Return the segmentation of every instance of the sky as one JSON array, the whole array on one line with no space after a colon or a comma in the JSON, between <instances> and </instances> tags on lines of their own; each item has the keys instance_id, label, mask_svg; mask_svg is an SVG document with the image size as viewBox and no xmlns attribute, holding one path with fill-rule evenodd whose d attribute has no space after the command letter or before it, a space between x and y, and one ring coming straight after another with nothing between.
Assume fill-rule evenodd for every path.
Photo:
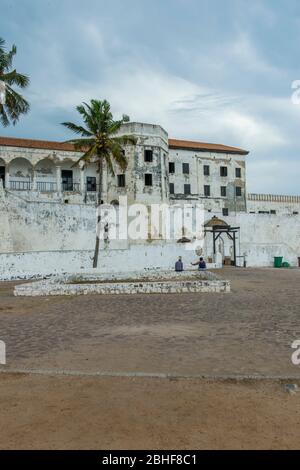
<instances>
[{"instance_id":1,"label":"sky","mask_svg":"<svg viewBox=\"0 0 300 470\"><path fill-rule=\"evenodd\" d=\"M251 192L300 195L300 141L299 137L300 105L296 89L292 89L293 82L300 79L300 0L147 0L0 0L0 36L6 40L8 46L17 45L18 53L14 64L18 71L30 75L31 84L24 94L31 104L31 111L14 127L0 128L0 135L66 141L74 136L59 124L64 121L80 122L75 108L79 103L93 99L108 99L116 118L128 113L131 120L159 124L165 128L171 138L189 139L241 147L251 151L247 161L247 190Z\"/></svg>"}]
</instances>

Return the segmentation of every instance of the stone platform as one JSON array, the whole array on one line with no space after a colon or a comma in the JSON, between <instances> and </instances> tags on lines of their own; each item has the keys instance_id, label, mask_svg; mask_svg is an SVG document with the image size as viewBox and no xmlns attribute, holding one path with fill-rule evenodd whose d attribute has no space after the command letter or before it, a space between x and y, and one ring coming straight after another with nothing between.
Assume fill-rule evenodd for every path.
<instances>
[{"instance_id":1,"label":"stone platform","mask_svg":"<svg viewBox=\"0 0 300 470\"><path fill-rule=\"evenodd\" d=\"M209 271L204 272L192 271L187 271L179 273L169 271L161 272L154 271L147 273L126 273L110 275L105 275L92 273L76 274L55 277L43 280L15 286L14 293L15 296L44 296L79 295L100 294L104 295L111 294L141 294L160 293L164 294L173 293L203 292L230 293L230 282L225 280L219 279L216 275Z\"/></svg>"}]
</instances>

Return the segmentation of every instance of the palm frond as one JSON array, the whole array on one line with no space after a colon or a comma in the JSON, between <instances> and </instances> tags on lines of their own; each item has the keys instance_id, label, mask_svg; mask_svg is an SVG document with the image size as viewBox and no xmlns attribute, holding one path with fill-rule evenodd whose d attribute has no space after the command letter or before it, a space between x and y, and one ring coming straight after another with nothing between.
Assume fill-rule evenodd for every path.
<instances>
[{"instance_id":1,"label":"palm frond","mask_svg":"<svg viewBox=\"0 0 300 470\"><path fill-rule=\"evenodd\" d=\"M0 38L0 54L3 54L5 51L5 41L1 36Z\"/></svg>"},{"instance_id":2,"label":"palm frond","mask_svg":"<svg viewBox=\"0 0 300 470\"><path fill-rule=\"evenodd\" d=\"M106 100L101 101L93 99L88 103L83 103L76 107L77 111L81 116L84 123L85 127L69 122L61 123L76 134L87 138L79 139L71 139L67 141L73 144L77 150L81 150L85 152L83 156L78 160L77 164L83 160L87 163L93 157L98 161L99 165L105 160L110 173L114 175L114 161L124 171L127 166L127 160L124 154L123 147L125 145L131 144L135 145L137 140L134 136L127 135L121 136L117 136L116 134L124 122L125 118L114 122L109 102Z\"/></svg>"},{"instance_id":3,"label":"palm frond","mask_svg":"<svg viewBox=\"0 0 300 470\"><path fill-rule=\"evenodd\" d=\"M111 157L109 154L105 154L105 158L104 156L108 169L108 170L111 175L111 176L115 176L115 173Z\"/></svg>"},{"instance_id":4,"label":"palm frond","mask_svg":"<svg viewBox=\"0 0 300 470\"><path fill-rule=\"evenodd\" d=\"M92 134L96 134L98 127L97 123L93 117L91 108L88 104L84 103L83 104L76 107L77 111L81 114L82 118L88 129Z\"/></svg>"},{"instance_id":5,"label":"palm frond","mask_svg":"<svg viewBox=\"0 0 300 470\"><path fill-rule=\"evenodd\" d=\"M117 133L117 132L121 127L123 123L123 121L121 120L117 121L112 122L109 128L109 133L113 135L113 134Z\"/></svg>"},{"instance_id":6,"label":"palm frond","mask_svg":"<svg viewBox=\"0 0 300 470\"><path fill-rule=\"evenodd\" d=\"M121 145L136 145L137 141L137 139L135 136L131 135L122 135L124 136L120 136L112 137L112 139L116 142Z\"/></svg>"},{"instance_id":7,"label":"palm frond","mask_svg":"<svg viewBox=\"0 0 300 470\"><path fill-rule=\"evenodd\" d=\"M97 144L96 143L95 139L91 138L92 139L85 138L87 139L84 138L80 139L73 139L66 141L65 142L65 143L69 143L74 145L75 150L84 151L86 151L88 148L93 146Z\"/></svg>"},{"instance_id":8,"label":"palm frond","mask_svg":"<svg viewBox=\"0 0 300 470\"><path fill-rule=\"evenodd\" d=\"M86 137L91 137L93 134L82 126L80 126L70 122L63 122L62 125L66 127L70 130L77 134L79 134Z\"/></svg>"},{"instance_id":9,"label":"palm frond","mask_svg":"<svg viewBox=\"0 0 300 470\"><path fill-rule=\"evenodd\" d=\"M16 70L11 70L13 59L17 52L17 48L14 44L9 52L6 51L5 42L1 37L0 40L0 80L4 82L6 90L6 97L5 104L2 104L0 108L0 121L4 127L8 126L11 122L14 126L22 114L28 113L30 108L29 104L23 96L12 88L14 85L20 88L26 88L29 84L29 79L26 75L18 73Z\"/></svg>"},{"instance_id":10,"label":"palm frond","mask_svg":"<svg viewBox=\"0 0 300 470\"><path fill-rule=\"evenodd\" d=\"M29 112L30 106L29 104L22 95L14 91L11 87L7 86L6 89L6 101L4 107L8 116L14 125L18 121L21 114L25 114Z\"/></svg>"},{"instance_id":11,"label":"palm frond","mask_svg":"<svg viewBox=\"0 0 300 470\"><path fill-rule=\"evenodd\" d=\"M93 146L91 146L75 163L72 167L72 168L78 166L82 161L86 164L90 163L92 158L96 155L97 155L97 149L95 145Z\"/></svg>"},{"instance_id":12,"label":"palm frond","mask_svg":"<svg viewBox=\"0 0 300 470\"><path fill-rule=\"evenodd\" d=\"M0 79L10 86L12 85L16 85L21 88L25 88L29 85L30 81L29 77L25 75L17 73L17 72L18 71L14 70L10 72L2 75Z\"/></svg>"},{"instance_id":13,"label":"palm frond","mask_svg":"<svg viewBox=\"0 0 300 470\"><path fill-rule=\"evenodd\" d=\"M109 144L109 148L112 156L114 160L121 170L125 170L127 167L127 160L124 153L123 149L120 144L116 142L112 139Z\"/></svg>"},{"instance_id":14,"label":"palm frond","mask_svg":"<svg viewBox=\"0 0 300 470\"><path fill-rule=\"evenodd\" d=\"M0 122L2 123L3 127L8 127L9 123L9 120L7 114L3 105L1 103L0 105Z\"/></svg>"}]
</instances>

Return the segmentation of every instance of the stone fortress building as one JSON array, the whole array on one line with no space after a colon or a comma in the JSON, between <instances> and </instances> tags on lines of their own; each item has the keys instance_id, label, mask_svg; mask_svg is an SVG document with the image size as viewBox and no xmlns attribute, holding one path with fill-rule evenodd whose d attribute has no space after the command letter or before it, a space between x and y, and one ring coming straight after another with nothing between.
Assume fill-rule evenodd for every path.
<instances>
[{"instance_id":1,"label":"stone fortress building","mask_svg":"<svg viewBox=\"0 0 300 470\"><path fill-rule=\"evenodd\" d=\"M166 131L158 125L129 122L123 125L120 133L136 135L137 146L128 145L124 149L128 162L127 172L123 173L116 167L114 177L104 168L102 202L117 205L120 196L127 196L129 203L157 204L164 203L174 205L203 203L208 230L205 237L203 253L211 264L234 261L237 265L258 266L272 266L274 256L282 256L291 266L297 266L300 255L300 197L258 194L247 194L246 165L249 151L225 145L170 139ZM71 271L90 268L95 235L95 209L98 179L95 163L82 168L76 164L81 155L71 144L67 143L0 137L0 208L2 216L0 222L0 278L4 279ZM124 266L131 270L161 268L172 268L177 256L182 255L187 263L195 259L197 253L185 250L184 244L164 240L159 236L139 243L126 241L104 244L101 251L99 269L109 272L119 270ZM215 243L209 230L221 224L222 232ZM235 247L226 232L229 227L237 227Z\"/></svg>"}]
</instances>

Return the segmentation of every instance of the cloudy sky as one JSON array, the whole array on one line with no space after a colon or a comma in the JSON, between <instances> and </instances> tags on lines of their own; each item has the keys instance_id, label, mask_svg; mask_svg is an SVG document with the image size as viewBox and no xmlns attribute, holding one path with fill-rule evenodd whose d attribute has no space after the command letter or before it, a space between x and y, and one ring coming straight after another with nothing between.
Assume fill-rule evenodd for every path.
<instances>
[{"instance_id":1,"label":"cloudy sky","mask_svg":"<svg viewBox=\"0 0 300 470\"><path fill-rule=\"evenodd\" d=\"M59 123L65 120L77 120L75 105L92 98L109 99L116 117L126 112L135 121L159 123L169 132L170 137L221 143L246 148L251 152L248 158L248 190L254 192L292 194L300 194L300 141L299 137L300 106L291 101L293 81L300 80L300 0L139 0L0 0L0 34L10 46L14 42L18 47L17 68L31 77L31 84L26 94L31 104L31 114L22 118L17 126L0 130L2 135L44 139L65 140L72 137Z\"/></svg>"}]
</instances>

